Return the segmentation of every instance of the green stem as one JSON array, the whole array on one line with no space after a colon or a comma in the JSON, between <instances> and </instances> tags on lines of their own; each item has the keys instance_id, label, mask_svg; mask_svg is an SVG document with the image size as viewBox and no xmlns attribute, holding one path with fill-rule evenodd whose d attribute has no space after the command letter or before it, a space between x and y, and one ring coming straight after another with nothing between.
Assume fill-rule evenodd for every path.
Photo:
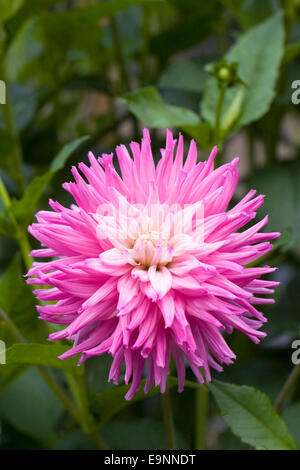
<instances>
[{"instance_id":1,"label":"green stem","mask_svg":"<svg viewBox=\"0 0 300 470\"><path fill-rule=\"evenodd\" d=\"M141 72L141 83L149 82L149 73L147 67L147 61L149 46L149 26L150 12L149 7L145 6L142 9L142 20L141 37L142 35L141 48L140 62Z\"/></svg>"},{"instance_id":2,"label":"green stem","mask_svg":"<svg viewBox=\"0 0 300 470\"><path fill-rule=\"evenodd\" d=\"M67 371L65 375L70 389L72 393L74 399L78 407L83 411L85 410L85 406L82 406L82 402L78 385L77 377L75 377L73 373L68 372Z\"/></svg>"},{"instance_id":3,"label":"green stem","mask_svg":"<svg viewBox=\"0 0 300 470\"><path fill-rule=\"evenodd\" d=\"M3 183L1 176L0 177L0 195L2 199L5 206L6 207L8 207L10 204L10 198L5 186Z\"/></svg>"},{"instance_id":4,"label":"green stem","mask_svg":"<svg viewBox=\"0 0 300 470\"><path fill-rule=\"evenodd\" d=\"M220 90L219 95L218 103L216 111L215 121L214 138L214 144L220 148L218 149L221 149L223 144L222 139L220 133L220 126L222 111L225 96L226 88L225 86L222 86L218 89ZM216 167L218 167L220 158L218 153L216 157L215 162Z\"/></svg>"},{"instance_id":5,"label":"green stem","mask_svg":"<svg viewBox=\"0 0 300 470\"><path fill-rule=\"evenodd\" d=\"M162 403L164 424L167 446L169 450L175 450L175 436L173 419L171 403L169 391L167 388L165 392L161 396Z\"/></svg>"},{"instance_id":6,"label":"green stem","mask_svg":"<svg viewBox=\"0 0 300 470\"><path fill-rule=\"evenodd\" d=\"M14 323L8 316L1 307L0 310L0 318L2 318L7 325L11 331L12 335L15 337L17 341L22 343L26 343L26 339L25 338L19 330Z\"/></svg>"},{"instance_id":7,"label":"green stem","mask_svg":"<svg viewBox=\"0 0 300 470\"><path fill-rule=\"evenodd\" d=\"M27 237L27 233L20 228L16 219L11 209L11 200L9 195L3 183L1 176L0 177L0 196L4 204L10 219L14 227L15 231L15 237L20 247L20 248L25 265L28 271L32 265L32 261L29 255L31 248Z\"/></svg>"},{"instance_id":8,"label":"green stem","mask_svg":"<svg viewBox=\"0 0 300 470\"><path fill-rule=\"evenodd\" d=\"M77 376L70 373L66 373L67 380L74 399L81 412L81 414L83 417L83 424L85 432L90 438L95 445L97 449L108 449L108 447L100 435L98 431L97 425L93 417L89 412L87 392L85 383L85 379L83 375Z\"/></svg>"},{"instance_id":9,"label":"green stem","mask_svg":"<svg viewBox=\"0 0 300 470\"><path fill-rule=\"evenodd\" d=\"M195 394L196 394L195 399L196 405L195 416L196 420L195 425L195 450L204 450L206 447L206 425L208 406L208 393L206 389L202 386L197 388Z\"/></svg>"},{"instance_id":10,"label":"green stem","mask_svg":"<svg viewBox=\"0 0 300 470\"><path fill-rule=\"evenodd\" d=\"M97 450L107 450L108 448L108 447L100 435L97 429L92 430L86 431L86 433L94 444Z\"/></svg>"},{"instance_id":11,"label":"green stem","mask_svg":"<svg viewBox=\"0 0 300 470\"><path fill-rule=\"evenodd\" d=\"M31 251L31 249L29 241L25 232L19 231L19 235L17 239L19 244L23 260L25 265L28 271L32 266L32 258L28 255Z\"/></svg>"},{"instance_id":12,"label":"green stem","mask_svg":"<svg viewBox=\"0 0 300 470\"><path fill-rule=\"evenodd\" d=\"M2 106L6 128L10 136L14 138L15 144L13 147L11 152L12 162L15 172L15 180L20 194L24 193L25 185L25 181L24 176L22 171L23 155L22 148L19 135L15 125L12 104L9 89L7 86L6 91L6 104ZM2 63L0 69L1 71L1 79L7 84L4 67Z\"/></svg>"},{"instance_id":13,"label":"green stem","mask_svg":"<svg viewBox=\"0 0 300 470\"><path fill-rule=\"evenodd\" d=\"M290 374L282 388L275 401L274 406L275 411L279 411L282 405L290 393L295 383L300 376L300 364L297 364L292 370Z\"/></svg>"},{"instance_id":14,"label":"green stem","mask_svg":"<svg viewBox=\"0 0 300 470\"><path fill-rule=\"evenodd\" d=\"M111 23L111 27L112 33L115 49L116 56L119 66L122 83L121 87L122 91L130 91L131 89L130 79L127 71L126 60L123 49L122 42L119 32L118 27L117 21L115 17L111 17L110 21Z\"/></svg>"},{"instance_id":15,"label":"green stem","mask_svg":"<svg viewBox=\"0 0 300 470\"><path fill-rule=\"evenodd\" d=\"M218 89L220 90L219 95L218 103L216 111L215 124L215 144L218 145L220 140L220 123L223 105L225 96L226 88L225 86L222 86Z\"/></svg>"},{"instance_id":16,"label":"green stem","mask_svg":"<svg viewBox=\"0 0 300 470\"><path fill-rule=\"evenodd\" d=\"M45 368L41 366L36 366L39 372L45 381L57 397L65 407L69 413L79 425L83 428L84 424L83 419L79 411L61 387L52 376L48 372Z\"/></svg>"},{"instance_id":17,"label":"green stem","mask_svg":"<svg viewBox=\"0 0 300 470\"><path fill-rule=\"evenodd\" d=\"M254 140L254 136L253 131L249 125L246 129L247 130L248 142L248 154L250 170L252 172L255 168L255 160L254 156L255 156Z\"/></svg>"}]
</instances>

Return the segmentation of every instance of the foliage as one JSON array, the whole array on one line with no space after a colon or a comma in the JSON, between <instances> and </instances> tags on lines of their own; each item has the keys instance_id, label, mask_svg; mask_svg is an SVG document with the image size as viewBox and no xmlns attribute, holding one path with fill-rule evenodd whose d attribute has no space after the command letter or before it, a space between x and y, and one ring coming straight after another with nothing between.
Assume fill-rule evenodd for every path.
<instances>
[{"instance_id":1,"label":"foliage","mask_svg":"<svg viewBox=\"0 0 300 470\"><path fill-rule=\"evenodd\" d=\"M61 182L70 180L70 165L83 159L90 148L97 154L110 153L117 144L139 139L143 124L150 128L153 145L157 156L162 145L161 129L169 127L197 140L200 160L204 160L215 143L221 148L220 164L240 153L242 176L241 194L250 186L267 196L259 215L270 214L269 229L283 232L271 255L262 259L261 263L280 266L273 278L281 281L276 306L266 307L268 337L258 348L235 332L229 339L230 346L237 354L236 362L208 386L210 406L195 415L194 404L199 397L198 384L188 380L183 395L176 394L177 379L170 376L168 384L173 405L177 448L192 449L203 441L208 448L241 449L251 446L257 449L294 449L299 447L300 392L299 381L294 383L280 409L271 403L279 393L291 369L292 340L299 336L300 219L300 172L299 107L291 102L291 82L300 78L300 8L297 2L246 0L212 0L206 3L195 0L0 0L0 77L7 85L6 105L0 105L0 338L7 344L6 365L0 364L0 414L1 426L0 449L92 449L96 447L165 449L167 445L157 387L152 388L147 398L141 389L131 402L124 401L127 385L116 386L106 383L111 357L94 358L78 368L76 358L63 361L58 358L69 346L64 340L55 345L46 341L51 327L38 320L31 288L25 284L23 276L30 265L29 250L36 246L26 233L38 208L45 208L49 197L68 205L72 202L61 188ZM194 437L190 430L195 429L201 434L205 420L208 435Z\"/></svg>"}]
</instances>

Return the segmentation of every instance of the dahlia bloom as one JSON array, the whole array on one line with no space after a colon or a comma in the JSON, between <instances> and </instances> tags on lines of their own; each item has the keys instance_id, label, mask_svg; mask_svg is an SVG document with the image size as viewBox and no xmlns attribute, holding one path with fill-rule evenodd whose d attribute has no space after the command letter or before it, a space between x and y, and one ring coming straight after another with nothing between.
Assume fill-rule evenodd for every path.
<instances>
[{"instance_id":1,"label":"dahlia bloom","mask_svg":"<svg viewBox=\"0 0 300 470\"><path fill-rule=\"evenodd\" d=\"M32 257L54 257L53 261L35 262L29 273L28 283L43 286L34 292L40 301L52 302L47 305L37 306L41 319L67 327L50 335L49 340L69 339L74 341L73 347L60 357L64 359L81 353L79 365L90 357L109 352L113 357L109 377L116 385L119 381L121 366L125 363L125 384L132 383L125 398L130 400L138 389L144 371L146 375L145 394L154 382L164 393L172 355L177 369L179 391L183 390L185 379L185 366L187 362L199 383L211 380L210 368L222 371L221 364L231 364L236 356L226 343L224 333L238 329L256 343L266 334L258 329L267 320L255 306L274 302L260 295L273 293L272 288L278 283L259 279L262 275L272 272L274 267L246 267L272 249L269 240L279 237L279 233L259 232L267 224L267 217L244 231L239 230L256 216L256 210L262 205L264 196L257 195L253 189L234 207L227 209L239 179L238 157L214 170L215 146L207 161L197 163L197 148L195 142L191 141L186 159L183 163L184 148L182 135L175 141L171 132L167 131L165 148L161 150L162 156L156 167L153 160L149 132L144 130L141 145L134 142L130 144L133 159L124 145L117 146L116 151L122 178L113 166L113 154L105 154L97 160L92 153L88 154L90 166L82 163L71 169L75 182L64 183L63 188L72 194L76 203L68 209L50 199L51 211L37 212L37 222L29 226L29 232L45 247L31 252Z\"/></svg>"}]
</instances>

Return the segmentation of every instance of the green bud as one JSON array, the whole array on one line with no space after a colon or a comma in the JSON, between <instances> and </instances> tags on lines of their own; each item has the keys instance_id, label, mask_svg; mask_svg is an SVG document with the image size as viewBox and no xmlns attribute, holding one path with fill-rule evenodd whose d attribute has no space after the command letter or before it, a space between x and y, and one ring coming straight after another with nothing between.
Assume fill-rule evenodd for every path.
<instances>
[{"instance_id":1,"label":"green bud","mask_svg":"<svg viewBox=\"0 0 300 470\"><path fill-rule=\"evenodd\" d=\"M238 84L246 85L239 76L238 73L238 63L234 62L228 64L227 60L223 58L219 62L207 64L205 70L216 79L219 87L231 87Z\"/></svg>"},{"instance_id":2,"label":"green bud","mask_svg":"<svg viewBox=\"0 0 300 470\"><path fill-rule=\"evenodd\" d=\"M230 78L230 71L229 69L225 67L221 67L218 72L218 78L222 81L228 81Z\"/></svg>"}]
</instances>

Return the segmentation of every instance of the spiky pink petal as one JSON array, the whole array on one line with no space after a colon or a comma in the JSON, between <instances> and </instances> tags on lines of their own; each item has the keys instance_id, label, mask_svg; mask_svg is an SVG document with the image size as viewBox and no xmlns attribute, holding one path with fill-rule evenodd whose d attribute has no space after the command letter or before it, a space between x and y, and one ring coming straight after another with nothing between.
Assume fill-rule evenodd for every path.
<instances>
[{"instance_id":1,"label":"spiky pink petal","mask_svg":"<svg viewBox=\"0 0 300 470\"><path fill-rule=\"evenodd\" d=\"M274 302L262 296L271 294L278 283L259 279L262 275L270 273L275 269L267 266L254 268L246 266L270 251L272 246L268 241L278 237L279 233L259 232L269 222L267 217L243 231L239 230L256 216L256 210L263 204L263 197L252 190L236 205L227 209L236 187L239 175L238 158L214 170L214 159L218 149L214 147L207 162L197 162L197 148L195 142L191 142L187 157L183 163L183 137L179 136L178 145L171 132L167 131L166 144L156 168L152 155L149 131L144 129L142 144L130 143L133 159L124 145L118 146L116 152L122 177L116 171L113 164L113 154L103 155L97 160L90 151L88 155L90 166L82 163L71 169L75 182L65 183L64 187L73 197L76 203L68 209L50 199L51 211L39 211L36 222L29 227L29 232L45 247L30 254L35 257L55 257L53 261L35 262L28 273L28 283L52 288L35 290L38 300L57 303L37 307L41 319L67 327L50 335L50 340L69 339L74 341L73 347L62 355L61 360L81 353L79 365L90 357L108 353L114 357L108 379L118 384L121 366L125 362L125 384L132 383L125 399L131 399L139 387L144 372L147 378L144 391L148 392L153 382L165 392L171 357L175 360L178 377L178 390L183 391L185 376L185 363L189 364L200 384L211 379L211 368L221 371L220 363L231 364L236 357L226 343L222 332L231 332L237 328L256 343L266 335L258 329L267 320L255 305Z\"/></svg>"}]
</instances>

